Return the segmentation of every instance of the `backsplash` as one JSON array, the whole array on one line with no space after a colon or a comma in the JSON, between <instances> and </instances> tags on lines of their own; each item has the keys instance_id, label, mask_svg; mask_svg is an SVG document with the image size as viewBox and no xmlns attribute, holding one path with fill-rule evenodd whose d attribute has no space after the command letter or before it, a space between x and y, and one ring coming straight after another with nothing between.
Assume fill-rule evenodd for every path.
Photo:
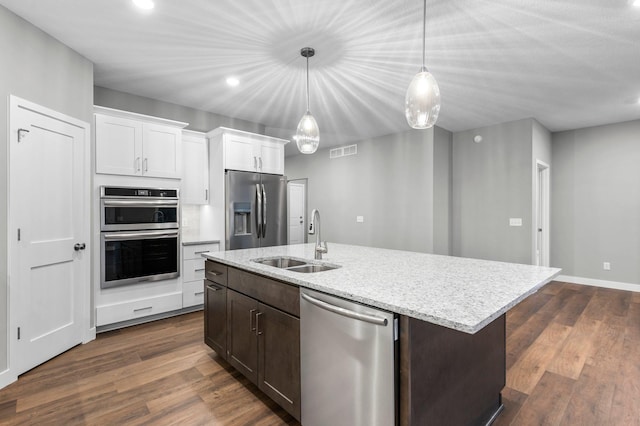
<instances>
[{"instance_id":1,"label":"backsplash","mask_svg":"<svg viewBox=\"0 0 640 426\"><path fill-rule=\"evenodd\" d=\"M213 209L208 205L193 205L183 204L181 212L182 212L181 222L182 240L185 241L220 239L220 235L214 235L214 218Z\"/></svg>"}]
</instances>

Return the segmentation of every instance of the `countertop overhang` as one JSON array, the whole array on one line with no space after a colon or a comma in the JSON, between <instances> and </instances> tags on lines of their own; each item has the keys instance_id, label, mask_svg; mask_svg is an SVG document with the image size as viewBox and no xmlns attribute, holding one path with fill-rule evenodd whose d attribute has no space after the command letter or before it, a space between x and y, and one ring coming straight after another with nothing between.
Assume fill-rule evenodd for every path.
<instances>
[{"instance_id":1,"label":"countertop overhang","mask_svg":"<svg viewBox=\"0 0 640 426\"><path fill-rule=\"evenodd\" d=\"M430 254L329 243L329 251L321 261L314 260L314 244L305 244L205 253L203 257L225 264L303 287L316 290L375 307L471 334L475 333L560 274L562 269ZM256 263L254 259L273 257L282 256L306 260L312 263L327 263L340 266L340 268L316 273L300 273Z\"/></svg>"}]
</instances>

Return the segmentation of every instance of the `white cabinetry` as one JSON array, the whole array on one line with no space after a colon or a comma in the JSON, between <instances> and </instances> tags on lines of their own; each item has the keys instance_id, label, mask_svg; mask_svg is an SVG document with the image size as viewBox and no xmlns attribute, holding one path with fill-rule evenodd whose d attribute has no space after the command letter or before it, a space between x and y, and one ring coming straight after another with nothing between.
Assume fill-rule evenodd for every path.
<instances>
[{"instance_id":1,"label":"white cabinetry","mask_svg":"<svg viewBox=\"0 0 640 426\"><path fill-rule=\"evenodd\" d=\"M94 107L95 117L96 165L96 173L178 179L181 177L182 155L181 130L187 123L173 121L101 107Z\"/></svg>"},{"instance_id":2,"label":"white cabinetry","mask_svg":"<svg viewBox=\"0 0 640 426\"><path fill-rule=\"evenodd\" d=\"M183 172L182 179L182 185L181 200L183 204L208 204L209 198L209 160L206 135L204 133L182 130L182 147L183 153L182 158L183 162L182 167Z\"/></svg>"},{"instance_id":3,"label":"white cabinetry","mask_svg":"<svg viewBox=\"0 0 640 426\"><path fill-rule=\"evenodd\" d=\"M224 148L224 169L266 173L284 175L284 146L288 141L261 135L225 128L219 128L207 134L211 139L223 144Z\"/></svg>"},{"instance_id":4,"label":"white cabinetry","mask_svg":"<svg viewBox=\"0 0 640 426\"><path fill-rule=\"evenodd\" d=\"M202 305L204 302L205 259L201 256L204 252L219 251L219 243L207 243L205 244L196 244L183 246L183 296L182 307L186 308L191 306Z\"/></svg>"},{"instance_id":5,"label":"white cabinetry","mask_svg":"<svg viewBox=\"0 0 640 426\"><path fill-rule=\"evenodd\" d=\"M136 320L140 318L181 309L182 305L182 298L179 292L169 294L165 294L117 303L106 305L96 307L96 326L102 326L127 321Z\"/></svg>"}]
</instances>

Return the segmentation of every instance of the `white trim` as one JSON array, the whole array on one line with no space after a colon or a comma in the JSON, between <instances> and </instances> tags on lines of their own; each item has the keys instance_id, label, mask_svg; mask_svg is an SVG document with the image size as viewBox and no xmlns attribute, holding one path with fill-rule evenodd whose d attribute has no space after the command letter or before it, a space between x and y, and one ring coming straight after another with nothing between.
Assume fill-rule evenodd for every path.
<instances>
[{"instance_id":1,"label":"white trim","mask_svg":"<svg viewBox=\"0 0 640 426\"><path fill-rule=\"evenodd\" d=\"M534 169L533 209L532 222L532 265L538 265L538 226L542 226L543 231L542 240L542 249L543 257L540 261L540 266L550 267L550 204L551 200L550 183L550 165L540 159L536 159ZM543 205L539 206L541 188L540 183L541 173L543 182L542 195L544 196ZM542 218L538 217L542 208Z\"/></svg>"},{"instance_id":2,"label":"white trim","mask_svg":"<svg viewBox=\"0 0 640 426\"><path fill-rule=\"evenodd\" d=\"M96 327L93 327L85 330L82 343L85 344L96 339Z\"/></svg>"},{"instance_id":3,"label":"white trim","mask_svg":"<svg viewBox=\"0 0 640 426\"><path fill-rule=\"evenodd\" d=\"M640 284L611 281L588 278L571 276L564 275L560 275L553 279L557 281L567 282L575 284L594 286L605 288L615 289L636 292L640 292Z\"/></svg>"},{"instance_id":4,"label":"white trim","mask_svg":"<svg viewBox=\"0 0 640 426\"><path fill-rule=\"evenodd\" d=\"M12 374L11 373L10 369L7 369L1 372L0 373L0 389L1 389L16 381L17 381L17 376Z\"/></svg>"},{"instance_id":5,"label":"white trim","mask_svg":"<svg viewBox=\"0 0 640 426\"><path fill-rule=\"evenodd\" d=\"M163 125L181 128L185 128L190 123L141 114L117 109L94 105L94 113L99 114L113 116L122 118L131 119Z\"/></svg>"}]
</instances>

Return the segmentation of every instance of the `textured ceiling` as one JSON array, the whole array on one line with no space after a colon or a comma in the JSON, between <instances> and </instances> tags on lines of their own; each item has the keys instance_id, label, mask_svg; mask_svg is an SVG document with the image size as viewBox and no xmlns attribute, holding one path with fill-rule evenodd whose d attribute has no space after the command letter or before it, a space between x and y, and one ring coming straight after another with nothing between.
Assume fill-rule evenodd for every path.
<instances>
[{"instance_id":1,"label":"textured ceiling","mask_svg":"<svg viewBox=\"0 0 640 426\"><path fill-rule=\"evenodd\" d=\"M1 4L90 59L95 65L95 84L101 86L265 124L268 133L290 139L305 109L304 60L298 51L307 45L316 48L316 56L310 59L311 110L321 129L321 148L408 129L403 113L405 88L421 64L422 2L417 0L158 0L152 13L139 13L128 0L0 0ZM533 116L552 132L640 118L640 9L626 0L427 0L427 66L439 82L443 102L437 125L453 132ZM241 80L240 86L230 89L224 80L232 74Z\"/></svg>"}]
</instances>

